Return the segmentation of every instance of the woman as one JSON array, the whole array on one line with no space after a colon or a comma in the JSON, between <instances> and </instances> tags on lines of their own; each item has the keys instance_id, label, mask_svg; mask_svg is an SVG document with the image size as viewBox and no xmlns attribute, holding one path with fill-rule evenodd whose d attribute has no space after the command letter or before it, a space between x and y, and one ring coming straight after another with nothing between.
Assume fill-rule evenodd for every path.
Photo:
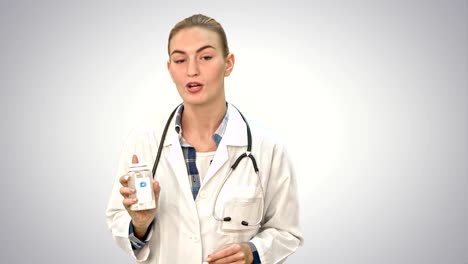
<instances>
[{"instance_id":1,"label":"woman","mask_svg":"<svg viewBox=\"0 0 468 264\"><path fill-rule=\"evenodd\" d=\"M151 126L135 129L130 135L122 151L116 179L106 213L108 225L118 245L130 254L134 255L138 263L282 263L302 242L302 233L299 227L298 206L295 175L283 145L269 137L268 133L250 127L240 112L232 105L226 102L224 84L224 78L231 74L235 61L234 56L229 50L226 35L221 25L212 18L202 15L195 15L178 22L170 33L168 43L169 60L166 66L184 103L175 109L175 117L151 121ZM128 187L127 172L131 163L141 162L152 165L161 143L161 155L155 176L154 189L157 205L153 210L133 211L128 208L137 202L136 198L129 198L135 191ZM230 174L229 170L239 156L248 154ZM168 125L167 135L161 139L166 121ZM253 163L249 153L256 159Z\"/></svg>"}]
</instances>

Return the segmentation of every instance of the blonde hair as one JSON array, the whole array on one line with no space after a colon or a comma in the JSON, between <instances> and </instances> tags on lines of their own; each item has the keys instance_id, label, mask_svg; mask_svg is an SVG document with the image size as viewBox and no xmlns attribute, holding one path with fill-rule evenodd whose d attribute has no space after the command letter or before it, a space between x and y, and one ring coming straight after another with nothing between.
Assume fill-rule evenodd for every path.
<instances>
[{"instance_id":1,"label":"blonde hair","mask_svg":"<svg viewBox=\"0 0 468 264\"><path fill-rule=\"evenodd\" d=\"M229 49L226 35L224 30L220 23L214 19L210 17L200 14L195 14L180 21L174 26L170 32L168 40L168 53L170 56L170 42L173 37L180 31L184 29L194 27L198 27L206 29L211 31L217 33L220 38L222 47L223 54L226 58L229 53Z\"/></svg>"}]
</instances>

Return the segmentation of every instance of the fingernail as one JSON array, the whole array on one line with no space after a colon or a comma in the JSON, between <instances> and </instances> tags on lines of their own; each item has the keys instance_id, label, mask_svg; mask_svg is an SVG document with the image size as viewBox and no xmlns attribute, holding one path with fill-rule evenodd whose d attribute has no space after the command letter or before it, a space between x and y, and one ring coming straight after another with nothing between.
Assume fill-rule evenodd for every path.
<instances>
[{"instance_id":1,"label":"fingernail","mask_svg":"<svg viewBox=\"0 0 468 264\"><path fill-rule=\"evenodd\" d=\"M128 181L129 177L128 175L123 178L127 181Z\"/></svg>"},{"instance_id":2,"label":"fingernail","mask_svg":"<svg viewBox=\"0 0 468 264\"><path fill-rule=\"evenodd\" d=\"M133 194L136 190L134 188L130 188L130 190Z\"/></svg>"}]
</instances>

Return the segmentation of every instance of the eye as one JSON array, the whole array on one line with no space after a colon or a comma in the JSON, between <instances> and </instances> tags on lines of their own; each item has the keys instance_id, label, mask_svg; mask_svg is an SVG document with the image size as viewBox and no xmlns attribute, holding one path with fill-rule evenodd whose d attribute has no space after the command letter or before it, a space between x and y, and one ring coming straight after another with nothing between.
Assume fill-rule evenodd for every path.
<instances>
[{"instance_id":1,"label":"eye","mask_svg":"<svg viewBox=\"0 0 468 264\"><path fill-rule=\"evenodd\" d=\"M173 59L173 62L176 64L180 64L186 61L184 60L186 59Z\"/></svg>"},{"instance_id":2,"label":"eye","mask_svg":"<svg viewBox=\"0 0 468 264\"><path fill-rule=\"evenodd\" d=\"M202 55L201 60L203 60L207 61L212 59L212 56L206 55L207 56L203 56Z\"/></svg>"}]
</instances>

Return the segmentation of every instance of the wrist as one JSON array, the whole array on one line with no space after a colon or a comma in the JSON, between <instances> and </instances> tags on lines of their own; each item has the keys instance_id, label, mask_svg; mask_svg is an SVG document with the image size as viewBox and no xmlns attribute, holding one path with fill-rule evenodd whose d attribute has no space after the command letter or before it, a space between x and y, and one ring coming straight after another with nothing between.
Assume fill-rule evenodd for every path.
<instances>
[{"instance_id":1,"label":"wrist","mask_svg":"<svg viewBox=\"0 0 468 264\"><path fill-rule=\"evenodd\" d=\"M242 250L243 250L245 255L246 255L245 259L245 263L252 264L254 263L254 260L252 248L251 249L250 243L242 243L241 246Z\"/></svg>"},{"instance_id":2,"label":"wrist","mask_svg":"<svg viewBox=\"0 0 468 264\"><path fill-rule=\"evenodd\" d=\"M252 262L254 264L261 264L261 262L259 254L257 249L254 243L249 241L248 244L249 248L250 247L252 254L253 259Z\"/></svg>"},{"instance_id":3,"label":"wrist","mask_svg":"<svg viewBox=\"0 0 468 264\"><path fill-rule=\"evenodd\" d=\"M146 237L149 230L149 228L151 225L151 223L147 225L134 225L136 224L132 221L133 230L134 234L134 236L140 239L144 239Z\"/></svg>"}]
</instances>

